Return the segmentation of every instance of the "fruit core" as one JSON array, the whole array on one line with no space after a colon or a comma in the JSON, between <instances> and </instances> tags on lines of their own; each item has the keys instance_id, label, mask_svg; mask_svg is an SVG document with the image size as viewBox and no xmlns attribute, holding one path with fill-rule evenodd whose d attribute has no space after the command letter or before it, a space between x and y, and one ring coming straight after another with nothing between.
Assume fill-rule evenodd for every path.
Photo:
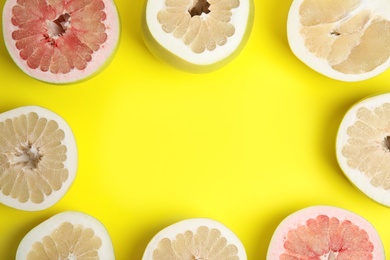
<instances>
[{"instance_id":1,"label":"fruit core","mask_svg":"<svg viewBox=\"0 0 390 260\"><path fill-rule=\"evenodd\" d=\"M31 144L31 142L26 142L28 143L22 143L18 149L17 147L15 152L11 154L11 156L10 160L11 164L20 164L23 168L25 167L30 170L33 170L38 168L38 164L41 160L43 156L40 152L38 148Z\"/></svg>"},{"instance_id":2,"label":"fruit core","mask_svg":"<svg viewBox=\"0 0 390 260\"><path fill-rule=\"evenodd\" d=\"M373 255L374 245L371 243L367 232L348 220L341 220L335 217L331 217L324 215L318 215L317 217L308 219L304 224L288 231L284 245L284 250L279 259L283 260L288 259L319 259L323 260L346 259L373 260Z\"/></svg>"},{"instance_id":3,"label":"fruit core","mask_svg":"<svg viewBox=\"0 0 390 260\"><path fill-rule=\"evenodd\" d=\"M192 231L188 230L183 233L177 234L176 239L163 238L163 239L159 241L157 249L153 253L153 260L176 259L187 259L202 260L213 259L217 260L234 259L238 259L238 250L236 246L228 243L227 239L221 235L221 233L218 229L212 228L211 229L205 226L202 226L197 229L195 235Z\"/></svg>"},{"instance_id":4,"label":"fruit core","mask_svg":"<svg viewBox=\"0 0 390 260\"><path fill-rule=\"evenodd\" d=\"M204 13L205 14L207 14L211 11L209 10L210 4L205 0L197 0L199 1L195 1L193 6L194 7L190 8L189 12L191 16L191 17L196 16L200 16Z\"/></svg>"},{"instance_id":5,"label":"fruit core","mask_svg":"<svg viewBox=\"0 0 390 260\"><path fill-rule=\"evenodd\" d=\"M174 0L165 0L165 6L157 13L157 18L164 32L170 34L171 32L176 39L181 39L183 43L189 47L192 52L199 54L208 51L213 51L219 46L224 46L227 42L229 37L233 36L235 32L235 27L231 22L232 10L240 6L240 0L226 0L222 1L214 0L184 0L180 1Z\"/></svg>"},{"instance_id":6,"label":"fruit core","mask_svg":"<svg viewBox=\"0 0 390 260\"><path fill-rule=\"evenodd\" d=\"M387 176L390 171L390 164L388 163L390 159L390 131L389 127L390 117L390 103L386 103L373 109L372 110L366 107L359 108L356 113L356 121L347 130L347 134L348 138L347 143L343 146L342 151L343 156L347 159L348 166L359 171L368 178L373 186L382 188L386 190L390 190L390 180Z\"/></svg>"},{"instance_id":7,"label":"fruit core","mask_svg":"<svg viewBox=\"0 0 390 260\"><path fill-rule=\"evenodd\" d=\"M27 260L56 259L64 259L68 260L81 259L94 259L96 260L100 259L98 251L102 245L102 241L91 228L85 228L80 225L74 225L68 222L65 222L40 241L35 242L28 253Z\"/></svg>"},{"instance_id":8,"label":"fruit core","mask_svg":"<svg viewBox=\"0 0 390 260\"><path fill-rule=\"evenodd\" d=\"M19 52L20 58L26 61L26 65L31 69L56 74L68 74L72 69L80 70L84 70L92 59L94 52L98 51L107 40L106 27L104 22L106 19L105 6L102 0L80 1L70 1L66 0L52 1L39 1L39 4L32 0L18 0L12 9L12 16L11 21L15 29L12 33L12 38L15 42L15 46Z\"/></svg>"},{"instance_id":9,"label":"fruit core","mask_svg":"<svg viewBox=\"0 0 390 260\"><path fill-rule=\"evenodd\" d=\"M369 72L386 62L390 55L390 46L388 43L390 40L390 21L378 15L376 15L371 11L360 8L362 0L350 0L341 2L337 0L322 1L314 0L304 0L301 5L299 11L301 27L300 33L304 40L306 48L316 56L325 60L335 70L347 74L357 74Z\"/></svg>"}]
</instances>

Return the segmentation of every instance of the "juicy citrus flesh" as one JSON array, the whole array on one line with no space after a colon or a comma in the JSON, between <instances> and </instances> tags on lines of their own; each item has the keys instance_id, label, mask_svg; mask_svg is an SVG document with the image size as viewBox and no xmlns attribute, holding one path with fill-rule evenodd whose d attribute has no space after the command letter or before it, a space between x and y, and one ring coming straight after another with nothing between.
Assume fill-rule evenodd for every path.
<instances>
[{"instance_id":1,"label":"juicy citrus flesh","mask_svg":"<svg viewBox=\"0 0 390 260\"><path fill-rule=\"evenodd\" d=\"M12 37L19 52L19 57L26 61L27 65L30 69L36 69L46 72L48 71L54 74L65 74L74 69L80 70L84 70L92 59L92 54L100 49L102 44L107 40L106 27L103 21L106 19L105 7L102 0L79 1L75 0L46 1L44 0L37 1L29 0L17 0L17 4L12 9L12 23L17 29L13 31Z\"/></svg>"},{"instance_id":2,"label":"juicy citrus flesh","mask_svg":"<svg viewBox=\"0 0 390 260\"><path fill-rule=\"evenodd\" d=\"M92 228L85 228L81 225L75 225L68 222L64 222L41 240L33 243L27 255L27 260L38 260L67 259L80 259L96 260L100 259L98 252L102 245L102 240L96 235Z\"/></svg>"},{"instance_id":3,"label":"juicy citrus flesh","mask_svg":"<svg viewBox=\"0 0 390 260\"><path fill-rule=\"evenodd\" d=\"M342 154L347 160L348 166L359 171L370 179L371 184L376 187L380 187L386 190L390 190L390 136L390 130L389 126L390 118L390 103L384 103L384 104L375 108L371 109L364 107L359 108L356 113L356 119L353 125L349 126L347 130L348 140L346 144L342 147Z\"/></svg>"},{"instance_id":4,"label":"juicy citrus flesh","mask_svg":"<svg viewBox=\"0 0 390 260\"><path fill-rule=\"evenodd\" d=\"M29 201L33 203L39 204L44 202L45 196L49 196L54 191L60 190L63 184L68 178L69 174L67 169L64 164L67 158L66 154L67 148L62 142L65 137L64 131L60 129L56 121L47 119L39 116L34 111L1 121L0 124L0 189L3 195L17 199L21 203Z\"/></svg>"},{"instance_id":5,"label":"juicy citrus flesh","mask_svg":"<svg viewBox=\"0 0 390 260\"><path fill-rule=\"evenodd\" d=\"M306 223L288 231L284 245L284 251L279 258L281 260L314 259L348 259L373 260L374 245L371 243L367 232L348 220L344 220L340 221L338 218L325 215L318 215L317 217L308 219Z\"/></svg>"},{"instance_id":6,"label":"juicy citrus flesh","mask_svg":"<svg viewBox=\"0 0 390 260\"><path fill-rule=\"evenodd\" d=\"M339 72L347 74L359 74L369 72L386 62L390 56L390 46L388 43L390 40L390 21L383 17L375 14L370 10L361 7L362 1L358 0L336 1L338 0L304 0L299 8L300 22L302 27L300 31L301 35L304 39L306 48L317 57L326 60L333 69Z\"/></svg>"},{"instance_id":7,"label":"juicy citrus flesh","mask_svg":"<svg viewBox=\"0 0 390 260\"><path fill-rule=\"evenodd\" d=\"M188 230L183 233L177 234L175 239L164 238L159 241L158 246L153 253L153 260L164 260L168 259L173 260L199 260L203 259L223 260L229 259L234 260L239 260L237 246L228 243L227 239L221 235L221 233L218 229L201 226L197 228L195 235L192 231Z\"/></svg>"},{"instance_id":8,"label":"juicy citrus flesh","mask_svg":"<svg viewBox=\"0 0 390 260\"><path fill-rule=\"evenodd\" d=\"M218 47L225 45L229 37L233 36L235 32L235 27L230 23L232 15L232 9L237 8L240 4L239 0L179 0L165 0L165 5L158 13L157 19L166 33L172 33L174 37L180 39L195 53L203 53L205 50L212 51Z\"/></svg>"}]
</instances>

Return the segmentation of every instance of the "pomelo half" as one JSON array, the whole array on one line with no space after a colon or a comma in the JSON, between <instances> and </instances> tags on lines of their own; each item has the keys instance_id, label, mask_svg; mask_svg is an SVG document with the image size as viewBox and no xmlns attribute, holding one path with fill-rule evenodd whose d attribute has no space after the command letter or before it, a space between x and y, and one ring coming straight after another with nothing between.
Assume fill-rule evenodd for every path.
<instances>
[{"instance_id":1,"label":"pomelo half","mask_svg":"<svg viewBox=\"0 0 390 260\"><path fill-rule=\"evenodd\" d=\"M226 259L247 260L245 249L238 237L228 228L220 222L206 218L195 218L181 221L171 225L163 229L154 236L147 246L142 259L145 260L180 260L203 259L226 260Z\"/></svg>"},{"instance_id":2,"label":"pomelo half","mask_svg":"<svg viewBox=\"0 0 390 260\"><path fill-rule=\"evenodd\" d=\"M267 260L273 260L324 259L342 259L365 260L385 260L385 256L382 242L375 228L364 218L350 211L336 207L330 206L312 206L295 212L285 218L277 227L271 239L267 254Z\"/></svg>"},{"instance_id":3,"label":"pomelo half","mask_svg":"<svg viewBox=\"0 0 390 260\"><path fill-rule=\"evenodd\" d=\"M146 45L155 56L175 67L186 71L196 73L209 72L222 67L234 59L241 51L245 45L250 35L253 23L254 15L254 5L252 0L147 0L142 21L144 38Z\"/></svg>"},{"instance_id":4,"label":"pomelo half","mask_svg":"<svg viewBox=\"0 0 390 260\"><path fill-rule=\"evenodd\" d=\"M338 130L336 142L336 156L341 169L350 181L365 194L373 200L386 206L390 206L390 94L388 93L368 97L358 102L349 109L344 116Z\"/></svg>"},{"instance_id":5,"label":"pomelo half","mask_svg":"<svg viewBox=\"0 0 390 260\"><path fill-rule=\"evenodd\" d=\"M24 106L0 114L0 202L6 205L17 209L31 211L43 210L57 203L67 192L75 178L77 169L77 151L76 142L72 130L65 120L57 114L45 108L37 106Z\"/></svg>"},{"instance_id":6,"label":"pomelo half","mask_svg":"<svg viewBox=\"0 0 390 260\"><path fill-rule=\"evenodd\" d=\"M120 29L119 15L113 0L92 0L88 1L74 0L58 0L54 1L44 0L6 0L3 10L3 34L6 46L12 58L19 68L32 77L45 82L61 84L76 82L91 77L101 71L111 60L119 43Z\"/></svg>"},{"instance_id":7,"label":"pomelo half","mask_svg":"<svg viewBox=\"0 0 390 260\"><path fill-rule=\"evenodd\" d=\"M115 260L114 252L110 236L105 227L100 221L93 217L84 213L75 211L66 211L53 216L32 229L21 241L16 252L16 260L42 260L67 259L71 260L76 259Z\"/></svg>"},{"instance_id":8,"label":"pomelo half","mask_svg":"<svg viewBox=\"0 0 390 260\"><path fill-rule=\"evenodd\" d=\"M370 1L356 0L339 1L335 0L294 0L289 10L287 25L287 36L292 52L302 61L311 68L320 73L334 79L344 81L358 81L368 79L377 75L389 68L390 64L390 17L390 3L385 0L374 0Z\"/></svg>"}]
</instances>

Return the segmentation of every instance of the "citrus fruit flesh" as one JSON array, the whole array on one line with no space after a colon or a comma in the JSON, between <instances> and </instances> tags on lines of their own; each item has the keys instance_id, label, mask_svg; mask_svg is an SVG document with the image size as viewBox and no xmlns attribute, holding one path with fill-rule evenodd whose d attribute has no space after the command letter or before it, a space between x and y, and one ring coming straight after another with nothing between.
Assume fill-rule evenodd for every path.
<instances>
[{"instance_id":1,"label":"citrus fruit flesh","mask_svg":"<svg viewBox=\"0 0 390 260\"><path fill-rule=\"evenodd\" d=\"M294 54L311 68L327 76L338 80L353 81L368 79L381 73L389 67L390 47L388 43L390 39L390 4L383 0L370 1L352 0L345 1L327 0L294 0L290 9L287 28L289 43Z\"/></svg>"},{"instance_id":2,"label":"citrus fruit flesh","mask_svg":"<svg viewBox=\"0 0 390 260\"><path fill-rule=\"evenodd\" d=\"M143 256L142 260L182 260L205 259L225 260L227 259L246 260L246 252L241 242L233 232L221 223L214 220L202 218L194 218L181 221L167 227L156 234L148 245Z\"/></svg>"},{"instance_id":3,"label":"citrus fruit flesh","mask_svg":"<svg viewBox=\"0 0 390 260\"><path fill-rule=\"evenodd\" d=\"M371 260L384 260L385 258L382 242L374 227L365 219L354 213L337 207L329 206L313 206L296 211L284 219L277 227L271 239L267 254L267 260L287 260L310 259L348 259Z\"/></svg>"},{"instance_id":4,"label":"citrus fruit flesh","mask_svg":"<svg viewBox=\"0 0 390 260\"><path fill-rule=\"evenodd\" d=\"M53 205L61 199L66 193L75 179L77 167L77 149L75 139L72 131L66 121L55 113L44 108L36 106L26 106L10 110L0 114L0 202L8 206L18 209L32 211L45 209Z\"/></svg>"},{"instance_id":5,"label":"citrus fruit flesh","mask_svg":"<svg viewBox=\"0 0 390 260\"><path fill-rule=\"evenodd\" d=\"M231 61L242 49L248 40L253 24L254 9L252 0L148 0L146 4L143 23L143 29L145 42L147 46L153 54L175 67L191 72L208 72L221 67Z\"/></svg>"},{"instance_id":6,"label":"citrus fruit flesh","mask_svg":"<svg viewBox=\"0 0 390 260\"><path fill-rule=\"evenodd\" d=\"M16 255L16 260L37 260L70 259L80 259L97 260L101 259L108 260L114 260L115 258L111 239L106 229L102 223L95 218L82 212L70 211L66 211L53 216L32 229L21 241L18 247Z\"/></svg>"},{"instance_id":7,"label":"citrus fruit flesh","mask_svg":"<svg viewBox=\"0 0 390 260\"><path fill-rule=\"evenodd\" d=\"M390 115L390 94L381 94L368 97L358 102L350 108L344 116L338 131L336 145L336 153L338 162L343 172L353 184L369 197L377 202L390 207L390 133L389 129Z\"/></svg>"},{"instance_id":8,"label":"citrus fruit flesh","mask_svg":"<svg viewBox=\"0 0 390 260\"><path fill-rule=\"evenodd\" d=\"M3 10L3 33L6 46L11 56L18 66L30 76L43 81L53 83L71 83L87 78L99 72L109 61L116 49L119 39L119 17L113 0L69 1L61 0L57 1L39 0L7 0Z\"/></svg>"}]
</instances>

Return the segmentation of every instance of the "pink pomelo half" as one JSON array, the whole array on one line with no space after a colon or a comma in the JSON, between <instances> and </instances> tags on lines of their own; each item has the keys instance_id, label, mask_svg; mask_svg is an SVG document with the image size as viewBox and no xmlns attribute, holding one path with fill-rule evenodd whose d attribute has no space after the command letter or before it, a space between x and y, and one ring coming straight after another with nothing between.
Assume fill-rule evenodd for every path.
<instances>
[{"instance_id":1,"label":"pink pomelo half","mask_svg":"<svg viewBox=\"0 0 390 260\"><path fill-rule=\"evenodd\" d=\"M330 259L335 260L347 259L360 260L385 260L385 255L382 242L375 228L364 218L352 212L339 208L331 206L312 206L298 211L292 214L283 220L276 229L270 242L267 255L267 260L326 260Z\"/></svg>"},{"instance_id":2,"label":"pink pomelo half","mask_svg":"<svg viewBox=\"0 0 390 260\"><path fill-rule=\"evenodd\" d=\"M51 83L62 84L80 81L98 73L108 64L115 52L119 43L120 29L119 17L114 0L7 0L3 9L3 31L5 44L12 58L19 68L23 70L27 75L42 81Z\"/></svg>"}]
</instances>

